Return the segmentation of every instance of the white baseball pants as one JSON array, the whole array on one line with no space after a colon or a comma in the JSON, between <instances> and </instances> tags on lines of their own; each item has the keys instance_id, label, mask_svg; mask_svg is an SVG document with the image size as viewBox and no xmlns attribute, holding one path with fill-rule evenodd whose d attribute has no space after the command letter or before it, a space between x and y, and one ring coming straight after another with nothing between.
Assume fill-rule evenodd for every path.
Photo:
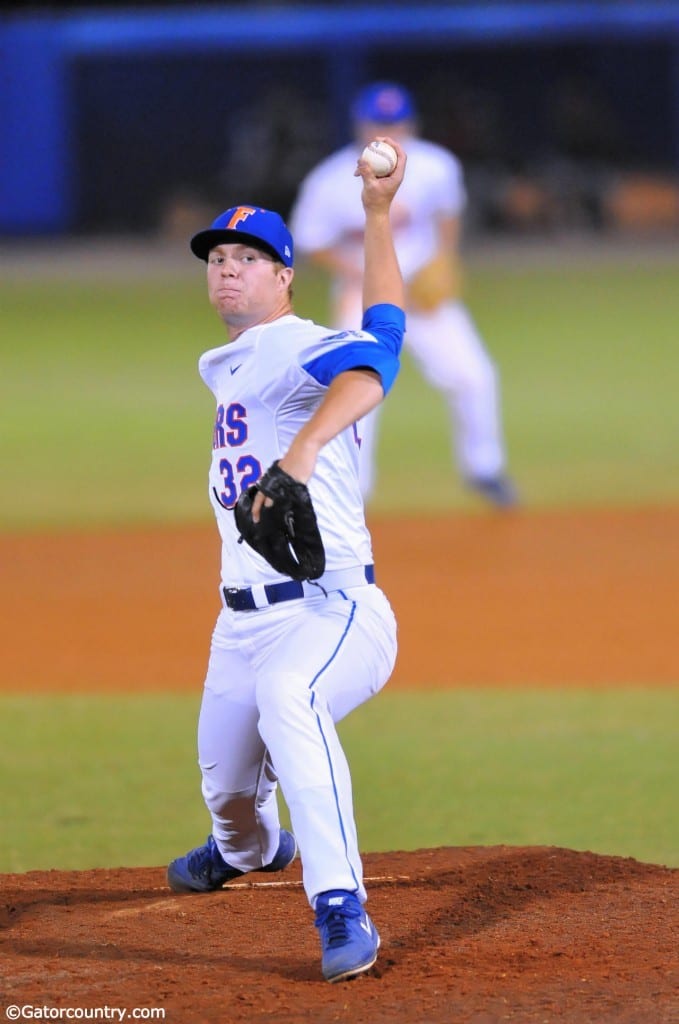
<instances>
[{"instance_id":1,"label":"white baseball pants","mask_svg":"<svg viewBox=\"0 0 679 1024\"><path fill-rule=\"evenodd\" d=\"M444 303L432 312L424 314L407 310L404 346L412 354L424 378L444 395L449 409L451 448L463 479L501 476L506 466L506 454L502 435L500 390L496 366L488 353L465 305L460 301ZM359 423L358 432L361 442L359 472L363 498L368 499L375 487L377 432L382 406L380 405ZM334 298L337 323L344 328L361 323L361 296L358 288L347 287L336 291Z\"/></svg>"},{"instance_id":2,"label":"white baseball pants","mask_svg":"<svg viewBox=\"0 0 679 1024\"><path fill-rule=\"evenodd\" d=\"M390 676L396 656L396 623L387 599L376 585L365 585L319 597L303 598L252 611L236 612L224 608L214 630L198 728L198 750L204 800L212 816L213 834L223 857L230 865L246 872L271 862L279 843L279 815L276 795L277 781L286 800L302 863L304 888L312 907L318 894L333 888L354 891L363 902L366 898L354 816L350 772L334 724L379 691Z\"/></svg>"}]
</instances>

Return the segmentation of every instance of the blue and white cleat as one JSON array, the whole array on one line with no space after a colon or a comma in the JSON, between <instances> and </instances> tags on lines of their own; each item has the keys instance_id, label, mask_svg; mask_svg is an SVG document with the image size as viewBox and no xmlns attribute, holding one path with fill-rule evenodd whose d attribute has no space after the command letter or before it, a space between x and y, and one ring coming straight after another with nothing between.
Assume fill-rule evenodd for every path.
<instances>
[{"instance_id":1,"label":"blue and white cleat","mask_svg":"<svg viewBox=\"0 0 679 1024\"><path fill-rule=\"evenodd\" d=\"M380 942L379 935L373 923L354 894L345 890L330 890L319 895L316 902L316 914L315 925L319 930L322 949L322 972L325 979L330 982L348 980L370 969L376 961Z\"/></svg>"},{"instance_id":2,"label":"blue and white cleat","mask_svg":"<svg viewBox=\"0 0 679 1024\"><path fill-rule=\"evenodd\" d=\"M182 893L197 892L208 892L219 890L226 883L247 873L229 866L221 856L213 836L209 835L205 845L198 847L170 863L167 870L167 881L173 891ZM269 864L255 870L263 872L276 872L284 870L295 858L297 851L296 841L293 834L281 828L279 846L275 856Z\"/></svg>"}]
</instances>

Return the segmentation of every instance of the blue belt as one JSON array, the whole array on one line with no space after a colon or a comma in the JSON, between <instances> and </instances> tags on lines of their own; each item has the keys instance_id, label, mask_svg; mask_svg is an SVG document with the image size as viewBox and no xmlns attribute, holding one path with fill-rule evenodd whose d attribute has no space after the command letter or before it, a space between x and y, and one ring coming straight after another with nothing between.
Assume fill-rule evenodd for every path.
<instances>
[{"instance_id":1,"label":"blue belt","mask_svg":"<svg viewBox=\"0 0 679 1024\"><path fill-rule=\"evenodd\" d=\"M225 605L230 609L236 611L246 611L307 596L318 596L327 592L357 585L364 582L371 584L375 582L374 565L368 565L348 570L330 570L317 581L299 581L291 580L274 584L265 584L262 588L258 587L259 599L255 596L254 587L240 588L221 588Z\"/></svg>"}]
</instances>

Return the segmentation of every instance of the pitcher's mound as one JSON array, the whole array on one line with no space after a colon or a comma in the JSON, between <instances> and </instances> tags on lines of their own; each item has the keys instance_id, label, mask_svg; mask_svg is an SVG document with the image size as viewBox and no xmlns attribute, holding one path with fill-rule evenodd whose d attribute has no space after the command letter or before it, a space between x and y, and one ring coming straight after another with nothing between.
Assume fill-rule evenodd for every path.
<instances>
[{"instance_id":1,"label":"pitcher's mound","mask_svg":"<svg viewBox=\"0 0 679 1024\"><path fill-rule=\"evenodd\" d=\"M554 848L468 847L371 854L364 857L370 911L383 940L376 968L352 982L329 985L321 979L318 939L302 887L299 861L281 876L256 876L213 895L179 896L166 889L164 868L34 872L0 876L4 1006L28 1007L43 1019L123 1019L167 1020L173 1024L243 1024L347 1021L370 1024L493 1024L506 1021L547 1024L671 1024L679 1019L677 906L679 894L679 871L632 860Z\"/></svg>"}]
</instances>

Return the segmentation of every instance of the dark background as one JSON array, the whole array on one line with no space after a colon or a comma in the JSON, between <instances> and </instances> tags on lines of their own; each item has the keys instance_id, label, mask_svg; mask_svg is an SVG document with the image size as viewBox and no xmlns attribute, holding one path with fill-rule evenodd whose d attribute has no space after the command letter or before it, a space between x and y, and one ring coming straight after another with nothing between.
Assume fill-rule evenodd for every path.
<instances>
[{"instance_id":1,"label":"dark background","mask_svg":"<svg viewBox=\"0 0 679 1024\"><path fill-rule=\"evenodd\" d=\"M350 36L333 41L331 27L315 46L293 34L296 21L309 4L144 4L126 8L85 4L4 7L4 25L34 22L58 36L61 25L82 26L82 18L167 16L233 12L242 18L252 11L254 32L283 11L292 34L284 46L264 39L260 47L193 48L189 40L166 51L77 45L64 67L66 126L43 154L34 138L44 175L62 144L66 150L56 182L66 178L63 202L43 222L45 229L74 232L151 232L166 224L177 210L201 203L222 209L236 202L256 203L288 212L301 177L319 159L351 136L347 110L356 87L375 78L397 78L413 91L420 109L422 134L451 148L463 161L474 213L472 227L481 230L567 226L601 227L606 221L606 199L623 178L673 188L679 163L679 10L668 28L649 29L645 18L674 4L604 3L543 3L535 4L431 4L430 8L467 9L478 20L491 8L517 12L517 32L490 26L471 35L451 32L437 38L397 38L386 29L353 41ZM5 188L5 218L0 207L0 232L13 235L40 230L41 222L29 198L20 216L11 197L24 198L23 183L40 197L40 182L33 183L36 158L27 159L28 175L17 170L22 142L1 155L17 173ZM623 28L594 27L595 17L612 10L639 15L640 32L623 20ZM0 132L0 139L21 138L11 95L4 100L6 118L13 118L14 132ZM525 16L533 10L549 14L539 30L526 29ZM351 25L352 6L326 4L318 16L341 9ZM383 9L406 17L412 5L391 3ZM46 48L38 43L32 52L38 73ZM30 124L31 109L27 102L24 120ZM0 90L7 80L0 69Z\"/></svg>"}]
</instances>

